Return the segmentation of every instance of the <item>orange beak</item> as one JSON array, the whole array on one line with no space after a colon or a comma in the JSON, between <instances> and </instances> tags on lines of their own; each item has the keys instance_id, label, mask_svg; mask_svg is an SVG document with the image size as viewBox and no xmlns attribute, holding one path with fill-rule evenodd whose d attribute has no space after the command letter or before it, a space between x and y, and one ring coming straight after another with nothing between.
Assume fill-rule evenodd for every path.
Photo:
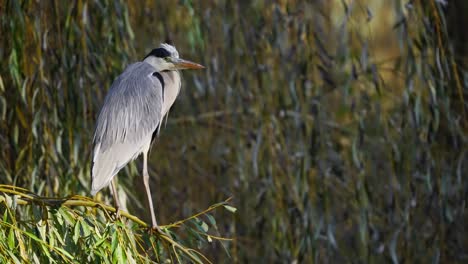
<instances>
[{"instance_id":1,"label":"orange beak","mask_svg":"<svg viewBox=\"0 0 468 264\"><path fill-rule=\"evenodd\" d=\"M174 64L175 68L180 70L185 69L201 69L205 68L204 66L193 62L177 58L172 58L171 61Z\"/></svg>"}]
</instances>

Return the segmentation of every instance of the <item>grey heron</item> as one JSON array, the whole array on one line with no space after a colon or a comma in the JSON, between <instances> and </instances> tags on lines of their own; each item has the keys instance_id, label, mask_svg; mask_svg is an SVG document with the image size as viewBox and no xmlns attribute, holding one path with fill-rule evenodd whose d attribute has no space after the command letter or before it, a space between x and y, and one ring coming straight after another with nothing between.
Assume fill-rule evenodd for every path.
<instances>
[{"instance_id":1,"label":"grey heron","mask_svg":"<svg viewBox=\"0 0 468 264\"><path fill-rule=\"evenodd\" d=\"M154 49L141 61L130 65L113 82L106 96L101 110L98 117L94 137L94 144L92 174L92 188L91 192L93 196L99 191L110 184L117 210L120 206L114 176L129 162L135 159L143 153L143 181L151 213L152 227L160 231L155 216L151 193L149 185L148 162L148 152L155 137L159 132L163 118L167 114L179 93L181 86L179 70L188 69L199 69L204 68L202 65L179 58L178 52L173 45L162 44L159 48Z\"/></svg>"}]
</instances>

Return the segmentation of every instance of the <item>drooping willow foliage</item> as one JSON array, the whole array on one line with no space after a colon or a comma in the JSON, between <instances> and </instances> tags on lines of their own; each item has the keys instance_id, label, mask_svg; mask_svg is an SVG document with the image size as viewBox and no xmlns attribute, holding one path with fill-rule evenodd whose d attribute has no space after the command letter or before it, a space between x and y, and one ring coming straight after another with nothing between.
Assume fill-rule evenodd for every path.
<instances>
[{"instance_id":1,"label":"drooping willow foliage","mask_svg":"<svg viewBox=\"0 0 468 264\"><path fill-rule=\"evenodd\" d=\"M466 201L468 197L467 114L468 73L464 15L468 8L464 0L392 1L204 1L28 1L0 0L0 180L2 184L0 203L1 228L0 253L2 260L75 262L98 261L181 262L206 261L201 255L187 249L196 249L213 262L291 263L404 262L462 263L467 261L468 238ZM175 44L182 56L207 66L203 72L183 72L184 82L181 93L151 153L151 180L158 219L164 224L190 219L178 228L171 226L166 237L153 234L143 226L148 217L140 174L140 161L133 163L120 173L118 179L130 218L114 219L109 191L102 191L93 201L83 196L89 196L91 141L97 112L112 81L128 64L141 59L151 49L166 41ZM224 202L216 206L229 209L196 214L231 196L234 209ZM48 201L45 197L66 197Z\"/></svg>"}]
</instances>

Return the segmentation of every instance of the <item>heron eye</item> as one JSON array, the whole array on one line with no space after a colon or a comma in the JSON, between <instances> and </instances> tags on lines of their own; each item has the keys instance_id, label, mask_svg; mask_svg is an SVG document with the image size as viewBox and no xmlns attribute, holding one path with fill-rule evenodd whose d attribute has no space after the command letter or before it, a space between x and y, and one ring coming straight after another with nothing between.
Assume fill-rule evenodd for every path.
<instances>
[{"instance_id":1,"label":"heron eye","mask_svg":"<svg viewBox=\"0 0 468 264\"><path fill-rule=\"evenodd\" d=\"M170 62L170 57L164 57L164 60L168 62Z\"/></svg>"}]
</instances>

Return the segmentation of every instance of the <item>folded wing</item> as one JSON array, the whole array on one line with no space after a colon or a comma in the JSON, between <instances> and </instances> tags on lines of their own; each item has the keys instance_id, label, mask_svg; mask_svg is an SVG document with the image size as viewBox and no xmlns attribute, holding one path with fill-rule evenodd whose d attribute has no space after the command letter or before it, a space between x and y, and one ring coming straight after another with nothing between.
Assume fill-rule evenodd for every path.
<instances>
[{"instance_id":1,"label":"folded wing","mask_svg":"<svg viewBox=\"0 0 468 264\"><path fill-rule=\"evenodd\" d=\"M93 195L101 189L109 184L112 179L118 172L122 168L129 162L137 157L141 153L149 149L153 132L155 132L159 125L162 117L163 85L157 77L152 74L156 71L152 66L145 62L139 62L129 66L125 70L113 83L106 98L98 118L94 138L94 149L92 175L92 193Z\"/></svg>"}]
</instances>

